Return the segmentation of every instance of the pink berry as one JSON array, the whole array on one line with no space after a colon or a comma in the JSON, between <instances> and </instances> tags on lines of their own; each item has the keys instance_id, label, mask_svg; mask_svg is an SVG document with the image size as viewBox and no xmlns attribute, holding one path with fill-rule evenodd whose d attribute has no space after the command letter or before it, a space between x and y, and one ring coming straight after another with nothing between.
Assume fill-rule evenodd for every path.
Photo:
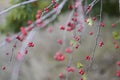
<instances>
[{"instance_id":1,"label":"pink berry","mask_svg":"<svg viewBox=\"0 0 120 80\"><path fill-rule=\"evenodd\" d=\"M119 47L119 45L117 44L115 44L115 48L118 49Z\"/></svg>"},{"instance_id":2,"label":"pink berry","mask_svg":"<svg viewBox=\"0 0 120 80\"><path fill-rule=\"evenodd\" d=\"M63 43L64 42L60 39L58 39L57 42L58 44L62 45Z\"/></svg>"},{"instance_id":3,"label":"pink berry","mask_svg":"<svg viewBox=\"0 0 120 80\"><path fill-rule=\"evenodd\" d=\"M28 50L25 50L24 54L28 54Z\"/></svg>"},{"instance_id":4,"label":"pink berry","mask_svg":"<svg viewBox=\"0 0 120 80\"><path fill-rule=\"evenodd\" d=\"M10 37L8 37L4 40L9 43L11 42L11 41Z\"/></svg>"},{"instance_id":5,"label":"pink berry","mask_svg":"<svg viewBox=\"0 0 120 80\"><path fill-rule=\"evenodd\" d=\"M22 55L19 51L16 57L17 61L18 60L22 59L23 56Z\"/></svg>"},{"instance_id":6,"label":"pink berry","mask_svg":"<svg viewBox=\"0 0 120 80\"><path fill-rule=\"evenodd\" d=\"M120 61L118 61L117 64L120 68Z\"/></svg>"},{"instance_id":7,"label":"pink berry","mask_svg":"<svg viewBox=\"0 0 120 80\"><path fill-rule=\"evenodd\" d=\"M120 77L120 71L117 71L116 74L117 77Z\"/></svg>"},{"instance_id":8,"label":"pink berry","mask_svg":"<svg viewBox=\"0 0 120 80\"><path fill-rule=\"evenodd\" d=\"M70 48L66 48L65 51L67 53L72 53L72 49Z\"/></svg>"},{"instance_id":9,"label":"pink berry","mask_svg":"<svg viewBox=\"0 0 120 80\"><path fill-rule=\"evenodd\" d=\"M36 17L36 19L40 19L40 14L37 14Z\"/></svg>"},{"instance_id":10,"label":"pink berry","mask_svg":"<svg viewBox=\"0 0 120 80\"><path fill-rule=\"evenodd\" d=\"M89 32L89 35L93 35L93 32Z\"/></svg>"},{"instance_id":11,"label":"pink berry","mask_svg":"<svg viewBox=\"0 0 120 80\"><path fill-rule=\"evenodd\" d=\"M53 27L49 27L47 31L50 32L54 31L53 30Z\"/></svg>"},{"instance_id":12,"label":"pink berry","mask_svg":"<svg viewBox=\"0 0 120 80\"><path fill-rule=\"evenodd\" d=\"M4 66L1 67L3 71L4 70L7 68Z\"/></svg>"},{"instance_id":13,"label":"pink berry","mask_svg":"<svg viewBox=\"0 0 120 80\"><path fill-rule=\"evenodd\" d=\"M100 24L101 27L104 27L105 25L102 21Z\"/></svg>"},{"instance_id":14,"label":"pink berry","mask_svg":"<svg viewBox=\"0 0 120 80\"><path fill-rule=\"evenodd\" d=\"M64 26L60 26L60 30L65 30L65 27Z\"/></svg>"},{"instance_id":15,"label":"pink berry","mask_svg":"<svg viewBox=\"0 0 120 80\"><path fill-rule=\"evenodd\" d=\"M49 11L49 8L45 7L47 8L44 8L44 11L47 12Z\"/></svg>"},{"instance_id":16,"label":"pink berry","mask_svg":"<svg viewBox=\"0 0 120 80\"><path fill-rule=\"evenodd\" d=\"M29 42L28 45L28 47L34 47L34 43L33 42Z\"/></svg>"},{"instance_id":17,"label":"pink berry","mask_svg":"<svg viewBox=\"0 0 120 80\"><path fill-rule=\"evenodd\" d=\"M65 57L63 55L60 57L60 61L66 60L65 59Z\"/></svg>"},{"instance_id":18,"label":"pink berry","mask_svg":"<svg viewBox=\"0 0 120 80\"><path fill-rule=\"evenodd\" d=\"M71 27L67 27L67 31L71 32L72 30L72 28Z\"/></svg>"},{"instance_id":19,"label":"pink berry","mask_svg":"<svg viewBox=\"0 0 120 80\"><path fill-rule=\"evenodd\" d=\"M43 13L41 12L43 11L39 10L38 9L37 14L41 15Z\"/></svg>"},{"instance_id":20,"label":"pink berry","mask_svg":"<svg viewBox=\"0 0 120 80\"><path fill-rule=\"evenodd\" d=\"M80 80L83 80L83 78L80 78Z\"/></svg>"},{"instance_id":21,"label":"pink berry","mask_svg":"<svg viewBox=\"0 0 120 80\"><path fill-rule=\"evenodd\" d=\"M91 18L95 21L96 19L96 17Z\"/></svg>"},{"instance_id":22,"label":"pink berry","mask_svg":"<svg viewBox=\"0 0 120 80\"><path fill-rule=\"evenodd\" d=\"M80 75L84 75L84 70L82 69L80 69L79 72Z\"/></svg>"},{"instance_id":23,"label":"pink berry","mask_svg":"<svg viewBox=\"0 0 120 80\"><path fill-rule=\"evenodd\" d=\"M75 70L75 68L73 67L68 67L66 70L69 72L74 72Z\"/></svg>"},{"instance_id":24,"label":"pink berry","mask_svg":"<svg viewBox=\"0 0 120 80\"><path fill-rule=\"evenodd\" d=\"M60 61L64 61L65 57L62 53L58 51L58 53L57 51L54 57L55 60Z\"/></svg>"},{"instance_id":25,"label":"pink berry","mask_svg":"<svg viewBox=\"0 0 120 80\"><path fill-rule=\"evenodd\" d=\"M100 41L99 44L100 48L101 47L104 45L103 41Z\"/></svg>"},{"instance_id":26,"label":"pink berry","mask_svg":"<svg viewBox=\"0 0 120 80\"><path fill-rule=\"evenodd\" d=\"M89 61L90 60L90 56L88 55L84 58Z\"/></svg>"},{"instance_id":27,"label":"pink berry","mask_svg":"<svg viewBox=\"0 0 120 80\"><path fill-rule=\"evenodd\" d=\"M26 36L27 34L26 29L23 27L20 28L20 29L23 36Z\"/></svg>"},{"instance_id":28,"label":"pink berry","mask_svg":"<svg viewBox=\"0 0 120 80\"><path fill-rule=\"evenodd\" d=\"M63 73L59 73L59 78L63 78L64 77Z\"/></svg>"},{"instance_id":29,"label":"pink berry","mask_svg":"<svg viewBox=\"0 0 120 80\"><path fill-rule=\"evenodd\" d=\"M114 28L116 26L113 22L112 27Z\"/></svg>"},{"instance_id":30,"label":"pink berry","mask_svg":"<svg viewBox=\"0 0 120 80\"><path fill-rule=\"evenodd\" d=\"M9 53L6 53L6 55L9 55Z\"/></svg>"},{"instance_id":31,"label":"pink berry","mask_svg":"<svg viewBox=\"0 0 120 80\"><path fill-rule=\"evenodd\" d=\"M28 20L27 24L30 25L32 24L32 20Z\"/></svg>"}]
</instances>

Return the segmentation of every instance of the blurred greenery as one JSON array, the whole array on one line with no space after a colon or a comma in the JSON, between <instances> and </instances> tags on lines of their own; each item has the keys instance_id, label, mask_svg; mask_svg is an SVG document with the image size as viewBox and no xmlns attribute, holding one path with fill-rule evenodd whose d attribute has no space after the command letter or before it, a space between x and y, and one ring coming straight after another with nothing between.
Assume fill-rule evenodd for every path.
<instances>
[{"instance_id":1,"label":"blurred greenery","mask_svg":"<svg viewBox=\"0 0 120 80\"><path fill-rule=\"evenodd\" d=\"M4 31L7 32L11 31L14 32L18 32L20 27L22 26L26 26L27 25L27 21L30 20L34 21L35 19L35 17L37 10L41 9L41 10L45 7L46 7L50 4L51 0L40 0L36 1L36 2L21 6L10 11L6 19L6 24L4 28L2 26L0 29L1 30L4 32ZM104 1L103 8L103 15L107 15L111 17L118 17L119 15L119 7L118 0L113 0L115 1L111 0L102 0ZM95 15L99 15L99 9L100 3L97 3L94 7L91 13L89 14L93 16ZM12 5L18 3L25 1L28 1L26 0L11 0L11 3ZM70 5L70 1L68 1L68 2L65 6L62 12L65 12L69 10L67 10L69 3ZM83 0L88 2L86 3L88 4L90 3L94 0ZM84 1L83 3L85 3ZM55 21L57 21L56 19Z\"/></svg>"}]
</instances>

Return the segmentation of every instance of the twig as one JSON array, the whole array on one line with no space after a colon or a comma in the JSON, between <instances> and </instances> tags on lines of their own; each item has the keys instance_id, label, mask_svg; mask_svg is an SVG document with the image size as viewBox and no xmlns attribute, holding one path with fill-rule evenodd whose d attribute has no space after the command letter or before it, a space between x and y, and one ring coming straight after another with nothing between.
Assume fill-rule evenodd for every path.
<instances>
[{"instance_id":1,"label":"twig","mask_svg":"<svg viewBox=\"0 0 120 80\"><path fill-rule=\"evenodd\" d=\"M91 10L93 7L95 7L93 6L99 2L99 1L100 0L95 0L89 4ZM90 12L88 11L85 13L88 14Z\"/></svg>"},{"instance_id":2,"label":"twig","mask_svg":"<svg viewBox=\"0 0 120 80\"><path fill-rule=\"evenodd\" d=\"M90 62L87 72L91 69L94 59L95 53L97 46L99 38L101 28L100 24L102 20L102 9L103 5L102 2L103 4L102 0L101 0L100 13L100 17L99 24L96 36L95 41L95 45L92 51L91 61Z\"/></svg>"},{"instance_id":3,"label":"twig","mask_svg":"<svg viewBox=\"0 0 120 80\"><path fill-rule=\"evenodd\" d=\"M38 28L43 28L44 27L54 20L58 15L61 11L63 7L67 0L65 0L58 6L57 11L55 14L54 16L53 14L53 17L49 19L44 22L45 24ZM18 78L19 71L20 65L23 59L23 56L22 59L16 61L14 66L11 80L17 80ZM31 31L28 35L24 42L23 41L23 46L21 47L21 51L20 49L22 55L24 55L24 50L27 46L27 44L25 44L32 40L33 37L35 33L35 31L33 31L39 27L35 27L37 28L33 28L35 29Z\"/></svg>"},{"instance_id":4,"label":"twig","mask_svg":"<svg viewBox=\"0 0 120 80\"><path fill-rule=\"evenodd\" d=\"M54 14L56 10L53 10L51 11L39 19L38 20L44 21L45 19L49 17L53 14ZM10 38L11 41L15 39L16 39L17 34L18 35L21 35L21 32L20 32L15 35L11 37ZM7 42L5 40L0 43L0 47L3 47ZM29 27L31 27L32 29L36 26L33 26L38 22L36 21L32 23ZM60 6L57 8L62 8ZM59 1L60 0L58 0L58 1ZM50 5L51 5L51 4L50 3Z\"/></svg>"},{"instance_id":5,"label":"twig","mask_svg":"<svg viewBox=\"0 0 120 80\"><path fill-rule=\"evenodd\" d=\"M38 0L28 0L30 1L25 1L14 5L0 12L0 15L2 15L2 14L7 12L10 11L10 10L23 5L35 2Z\"/></svg>"}]
</instances>

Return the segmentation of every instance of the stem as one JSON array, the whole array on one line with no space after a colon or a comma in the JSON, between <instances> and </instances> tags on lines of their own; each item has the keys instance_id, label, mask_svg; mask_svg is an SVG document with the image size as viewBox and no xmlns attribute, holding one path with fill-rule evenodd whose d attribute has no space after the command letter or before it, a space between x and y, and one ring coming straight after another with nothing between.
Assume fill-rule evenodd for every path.
<instances>
[{"instance_id":1,"label":"stem","mask_svg":"<svg viewBox=\"0 0 120 80\"><path fill-rule=\"evenodd\" d=\"M102 20L102 6L103 8L102 0L101 0L100 13L100 17L99 24L96 36L95 41L95 45L92 51L91 61L90 62L87 72L91 69L94 59L95 53L97 46L99 38L101 28L100 24Z\"/></svg>"},{"instance_id":2,"label":"stem","mask_svg":"<svg viewBox=\"0 0 120 80\"><path fill-rule=\"evenodd\" d=\"M1 15L17 7L27 4L32 3L38 1L36 0L28 0L30 1L25 1L14 5L0 12L0 16Z\"/></svg>"}]
</instances>

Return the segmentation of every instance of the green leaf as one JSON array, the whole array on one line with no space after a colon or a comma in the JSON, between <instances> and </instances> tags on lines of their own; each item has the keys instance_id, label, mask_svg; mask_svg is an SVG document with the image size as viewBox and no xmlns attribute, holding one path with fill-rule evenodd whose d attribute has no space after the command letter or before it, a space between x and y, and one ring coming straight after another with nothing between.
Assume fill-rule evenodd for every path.
<instances>
[{"instance_id":1,"label":"green leaf","mask_svg":"<svg viewBox=\"0 0 120 80\"><path fill-rule=\"evenodd\" d=\"M93 21L90 17L89 19L88 17L87 22L89 26L93 26Z\"/></svg>"},{"instance_id":2,"label":"green leaf","mask_svg":"<svg viewBox=\"0 0 120 80\"><path fill-rule=\"evenodd\" d=\"M71 40L70 43L70 45L74 46L78 43L74 40Z\"/></svg>"},{"instance_id":3,"label":"green leaf","mask_svg":"<svg viewBox=\"0 0 120 80\"><path fill-rule=\"evenodd\" d=\"M87 75L85 74L82 76L83 80L87 80Z\"/></svg>"},{"instance_id":4,"label":"green leaf","mask_svg":"<svg viewBox=\"0 0 120 80\"><path fill-rule=\"evenodd\" d=\"M119 39L120 37L118 32L115 31L111 34L113 34L113 38L115 39Z\"/></svg>"},{"instance_id":5,"label":"green leaf","mask_svg":"<svg viewBox=\"0 0 120 80\"><path fill-rule=\"evenodd\" d=\"M82 63L78 62L77 64L77 68L79 68L79 69L83 67Z\"/></svg>"}]
</instances>

